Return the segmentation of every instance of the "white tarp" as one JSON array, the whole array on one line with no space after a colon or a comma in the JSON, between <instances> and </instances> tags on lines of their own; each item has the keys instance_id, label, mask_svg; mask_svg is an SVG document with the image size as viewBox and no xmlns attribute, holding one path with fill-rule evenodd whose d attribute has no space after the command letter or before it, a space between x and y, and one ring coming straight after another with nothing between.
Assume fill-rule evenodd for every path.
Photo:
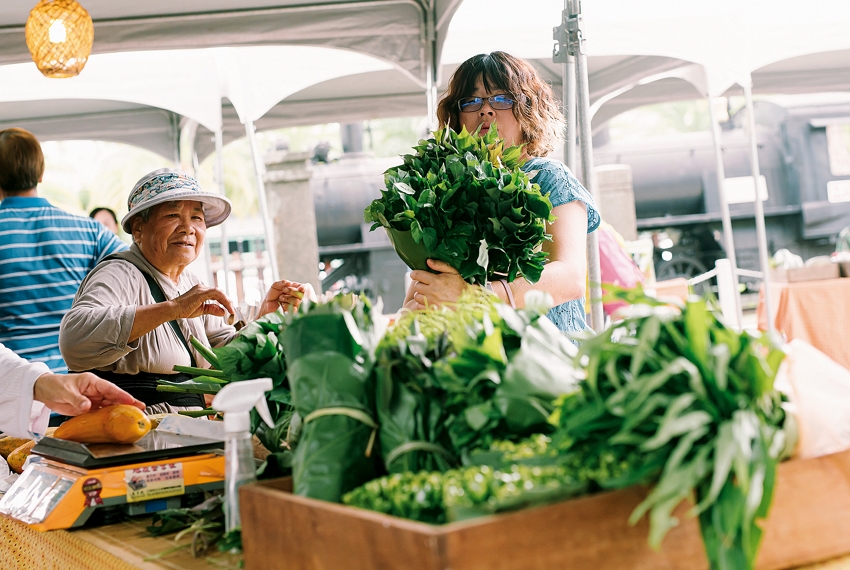
<instances>
[{"instance_id":1,"label":"white tarp","mask_svg":"<svg viewBox=\"0 0 850 570\"><path fill-rule=\"evenodd\" d=\"M804 55L850 48L850 3L831 0L811 0L804 2L785 0L713 0L709 2L682 2L678 0L648 0L641 2L629 2L621 0L595 0L583 4L584 29L589 55L612 55L637 54L673 57L700 64L706 69L712 95L719 95L736 83L749 81L749 73L773 63Z\"/></svg>"},{"instance_id":2,"label":"white tarp","mask_svg":"<svg viewBox=\"0 0 850 570\"><path fill-rule=\"evenodd\" d=\"M0 103L26 101L73 99L120 101L164 109L195 120L213 132L221 127L221 98L228 97L242 120L256 120L283 98L308 86L346 73L374 71L391 68L389 64L364 55L342 50L299 46L256 47L119 53L93 56L80 76L66 81L44 78L31 63L0 66Z\"/></svg>"},{"instance_id":3,"label":"white tarp","mask_svg":"<svg viewBox=\"0 0 850 570\"><path fill-rule=\"evenodd\" d=\"M432 22L438 57L450 19L462 0L179 0L147 0L141 3L122 0L81 0L94 20L95 39L93 54L121 52L186 49L205 47L286 45L309 45L341 48L370 55L393 64L424 87L429 63L426 45L429 35L429 5L434 5ZM29 12L35 4L35 0L3 0L0 4L0 64L22 63L30 60L24 39L24 26Z\"/></svg>"}]
</instances>

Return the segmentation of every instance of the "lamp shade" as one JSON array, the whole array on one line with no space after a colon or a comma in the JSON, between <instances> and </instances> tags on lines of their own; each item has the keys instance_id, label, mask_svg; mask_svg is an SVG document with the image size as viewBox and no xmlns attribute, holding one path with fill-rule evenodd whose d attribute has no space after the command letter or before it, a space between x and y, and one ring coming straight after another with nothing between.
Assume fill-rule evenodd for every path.
<instances>
[{"instance_id":1,"label":"lamp shade","mask_svg":"<svg viewBox=\"0 0 850 570\"><path fill-rule=\"evenodd\" d=\"M41 0L31 11L25 27L27 46L40 72L47 77L56 78L72 77L78 75L84 67L91 52L94 36L93 22L88 12L76 0Z\"/></svg>"}]
</instances>

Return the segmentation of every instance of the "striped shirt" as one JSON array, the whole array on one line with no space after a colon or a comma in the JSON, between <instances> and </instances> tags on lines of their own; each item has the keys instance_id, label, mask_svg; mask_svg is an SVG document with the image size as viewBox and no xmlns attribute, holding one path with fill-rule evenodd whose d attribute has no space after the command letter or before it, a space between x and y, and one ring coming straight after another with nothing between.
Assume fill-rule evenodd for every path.
<instances>
[{"instance_id":1,"label":"striped shirt","mask_svg":"<svg viewBox=\"0 0 850 570\"><path fill-rule=\"evenodd\" d=\"M60 354L58 338L61 319L70 308L80 284L85 277L104 256L128 248L121 240L96 220L67 213L41 198L12 196L0 201L0 343L29 361L43 362L54 372L66 372L67 368Z\"/></svg>"}]
</instances>

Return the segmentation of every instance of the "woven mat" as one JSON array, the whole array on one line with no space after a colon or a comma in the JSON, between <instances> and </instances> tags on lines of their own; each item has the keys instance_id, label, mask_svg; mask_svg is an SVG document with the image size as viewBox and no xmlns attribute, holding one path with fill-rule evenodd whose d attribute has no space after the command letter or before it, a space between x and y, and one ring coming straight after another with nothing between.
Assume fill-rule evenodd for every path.
<instances>
[{"instance_id":1,"label":"woven mat","mask_svg":"<svg viewBox=\"0 0 850 570\"><path fill-rule=\"evenodd\" d=\"M0 515L0 568L10 570L138 570L134 566L92 544L81 539L66 531L39 532L22 523Z\"/></svg>"}]
</instances>

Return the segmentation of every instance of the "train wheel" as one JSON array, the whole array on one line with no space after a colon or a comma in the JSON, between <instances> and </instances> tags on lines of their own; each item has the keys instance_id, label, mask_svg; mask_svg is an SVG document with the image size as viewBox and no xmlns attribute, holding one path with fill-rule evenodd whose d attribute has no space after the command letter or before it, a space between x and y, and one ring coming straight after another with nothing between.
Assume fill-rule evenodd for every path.
<instances>
[{"instance_id":1,"label":"train wheel","mask_svg":"<svg viewBox=\"0 0 850 570\"><path fill-rule=\"evenodd\" d=\"M656 280L661 281L677 278L691 279L708 271L703 264L698 260L687 256L676 256L669 260L660 262L656 267ZM698 284L694 288L696 294L702 295L708 291L713 280L708 280Z\"/></svg>"}]
</instances>

